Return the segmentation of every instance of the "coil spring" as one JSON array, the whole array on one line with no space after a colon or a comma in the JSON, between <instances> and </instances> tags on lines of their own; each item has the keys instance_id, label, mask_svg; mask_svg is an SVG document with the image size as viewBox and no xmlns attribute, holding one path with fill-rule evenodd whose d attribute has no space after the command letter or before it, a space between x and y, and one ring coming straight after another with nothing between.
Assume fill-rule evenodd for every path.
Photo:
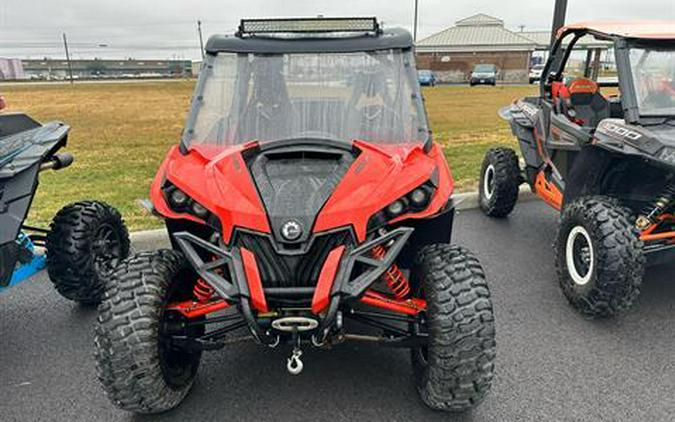
<instances>
[{"instance_id":1,"label":"coil spring","mask_svg":"<svg viewBox=\"0 0 675 422\"><path fill-rule=\"evenodd\" d=\"M199 278L195 284L193 288L193 294L199 302L206 302L210 300L214 293L214 289L207 283L203 279Z\"/></svg>"},{"instance_id":2,"label":"coil spring","mask_svg":"<svg viewBox=\"0 0 675 422\"><path fill-rule=\"evenodd\" d=\"M675 200L675 183L670 182L666 187L662 194L657 197L649 206L645 208L638 218L637 223L638 228L645 230L649 225L656 224L658 217L668 209L672 205Z\"/></svg>"},{"instance_id":3,"label":"coil spring","mask_svg":"<svg viewBox=\"0 0 675 422\"><path fill-rule=\"evenodd\" d=\"M400 300L405 299L409 296L411 290L409 282L405 276L396 264L394 264L389 268L387 269L383 275L384 280L396 298ZM385 246L379 245L372 249L372 256L378 259L382 259L386 254Z\"/></svg>"}]
</instances>

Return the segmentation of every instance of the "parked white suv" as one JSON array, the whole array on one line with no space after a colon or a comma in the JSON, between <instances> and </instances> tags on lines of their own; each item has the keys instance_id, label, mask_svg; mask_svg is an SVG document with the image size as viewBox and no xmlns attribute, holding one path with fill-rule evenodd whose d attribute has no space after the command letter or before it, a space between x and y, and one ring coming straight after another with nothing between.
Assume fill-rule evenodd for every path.
<instances>
[{"instance_id":1,"label":"parked white suv","mask_svg":"<svg viewBox=\"0 0 675 422\"><path fill-rule=\"evenodd\" d=\"M539 81L541 78L544 67L544 65L543 64L540 64L532 66L529 72L529 83L532 84Z\"/></svg>"}]
</instances>

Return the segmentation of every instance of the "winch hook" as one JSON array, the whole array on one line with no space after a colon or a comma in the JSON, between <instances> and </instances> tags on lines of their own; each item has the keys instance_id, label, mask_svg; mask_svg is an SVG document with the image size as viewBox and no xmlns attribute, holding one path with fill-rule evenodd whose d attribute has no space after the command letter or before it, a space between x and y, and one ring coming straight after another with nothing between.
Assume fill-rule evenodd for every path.
<instances>
[{"instance_id":1,"label":"winch hook","mask_svg":"<svg viewBox=\"0 0 675 422\"><path fill-rule=\"evenodd\" d=\"M288 372L292 375L298 375L303 371L304 365L300 358L303 352L297 347L295 347L290 358L288 358L287 363L287 368Z\"/></svg>"}]
</instances>

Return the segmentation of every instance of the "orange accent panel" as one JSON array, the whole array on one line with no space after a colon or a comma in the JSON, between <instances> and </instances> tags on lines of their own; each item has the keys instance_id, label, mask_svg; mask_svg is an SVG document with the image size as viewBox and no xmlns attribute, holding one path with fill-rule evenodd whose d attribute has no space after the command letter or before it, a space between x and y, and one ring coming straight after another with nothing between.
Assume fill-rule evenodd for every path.
<instances>
[{"instance_id":1,"label":"orange accent panel","mask_svg":"<svg viewBox=\"0 0 675 422\"><path fill-rule=\"evenodd\" d=\"M579 30L588 30L609 35L617 35L621 37L634 38L659 39L675 39L675 20L632 20L630 21L593 21L567 25L559 30L557 34L558 38L572 31Z\"/></svg>"},{"instance_id":2,"label":"orange accent panel","mask_svg":"<svg viewBox=\"0 0 675 422\"><path fill-rule=\"evenodd\" d=\"M561 209L563 200L563 196L561 192L552 184L547 182L542 170L537 176L535 183L535 189L537 193L546 203L555 208L559 210Z\"/></svg>"},{"instance_id":3,"label":"orange accent panel","mask_svg":"<svg viewBox=\"0 0 675 422\"><path fill-rule=\"evenodd\" d=\"M675 220L675 215L671 214L664 214L659 217L657 223L653 224L643 231L641 232L640 239L644 241L650 241L668 239L673 239L673 244L675 241L675 231L662 232L658 233L653 233L664 221Z\"/></svg>"},{"instance_id":4,"label":"orange accent panel","mask_svg":"<svg viewBox=\"0 0 675 422\"><path fill-rule=\"evenodd\" d=\"M675 239L675 231L669 231L671 232L667 232L652 234L644 234L640 236L640 239L644 241L662 240L665 239Z\"/></svg>"},{"instance_id":5,"label":"orange accent panel","mask_svg":"<svg viewBox=\"0 0 675 422\"><path fill-rule=\"evenodd\" d=\"M252 307L263 313L268 312L268 309L257 264L253 253L247 249L243 248L240 248L244 270L250 295Z\"/></svg>"},{"instance_id":6,"label":"orange accent panel","mask_svg":"<svg viewBox=\"0 0 675 422\"><path fill-rule=\"evenodd\" d=\"M328 255L320 273L312 301L312 313L317 314L324 310L328 306L330 299L330 294L340 262L346 246L342 245L332 250Z\"/></svg>"},{"instance_id":7,"label":"orange accent panel","mask_svg":"<svg viewBox=\"0 0 675 422\"><path fill-rule=\"evenodd\" d=\"M416 315L426 310L426 300L415 298L404 300L400 300L394 299L380 293L368 289L360 301L365 304L390 311L411 315Z\"/></svg>"},{"instance_id":8,"label":"orange accent panel","mask_svg":"<svg viewBox=\"0 0 675 422\"><path fill-rule=\"evenodd\" d=\"M575 94L593 94L599 91L599 87L597 83L590 79L584 78L580 78L572 81L569 86L568 89L570 95Z\"/></svg>"},{"instance_id":9,"label":"orange accent panel","mask_svg":"<svg viewBox=\"0 0 675 422\"><path fill-rule=\"evenodd\" d=\"M166 309L176 311L190 319L198 317L227 308L231 305L223 300L206 303L202 303L190 300L187 301L169 304Z\"/></svg>"}]
</instances>

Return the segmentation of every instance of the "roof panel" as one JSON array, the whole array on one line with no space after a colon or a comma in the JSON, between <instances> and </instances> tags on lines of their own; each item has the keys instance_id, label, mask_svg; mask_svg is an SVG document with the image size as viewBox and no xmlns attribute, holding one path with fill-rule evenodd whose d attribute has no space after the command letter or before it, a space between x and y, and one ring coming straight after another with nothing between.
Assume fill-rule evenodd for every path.
<instances>
[{"instance_id":1,"label":"roof panel","mask_svg":"<svg viewBox=\"0 0 675 422\"><path fill-rule=\"evenodd\" d=\"M360 35L337 36L317 35L304 35L293 37L253 36L243 38L234 36L212 35L206 43L205 50L212 55L221 52L270 54L279 53L320 53L374 51L389 49L406 49L412 47L412 37L406 30L399 28L390 28L377 35L368 34Z\"/></svg>"},{"instance_id":2,"label":"roof panel","mask_svg":"<svg viewBox=\"0 0 675 422\"><path fill-rule=\"evenodd\" d=\"M651 39L675 39L675 20L658 20L652 21L638 20L636 21L591 21L568 25L562 28L558 33L559 36L566 31L587 29L596 32L610 36L615 36L628 38Z\"/></svg>"}]
</instances>

